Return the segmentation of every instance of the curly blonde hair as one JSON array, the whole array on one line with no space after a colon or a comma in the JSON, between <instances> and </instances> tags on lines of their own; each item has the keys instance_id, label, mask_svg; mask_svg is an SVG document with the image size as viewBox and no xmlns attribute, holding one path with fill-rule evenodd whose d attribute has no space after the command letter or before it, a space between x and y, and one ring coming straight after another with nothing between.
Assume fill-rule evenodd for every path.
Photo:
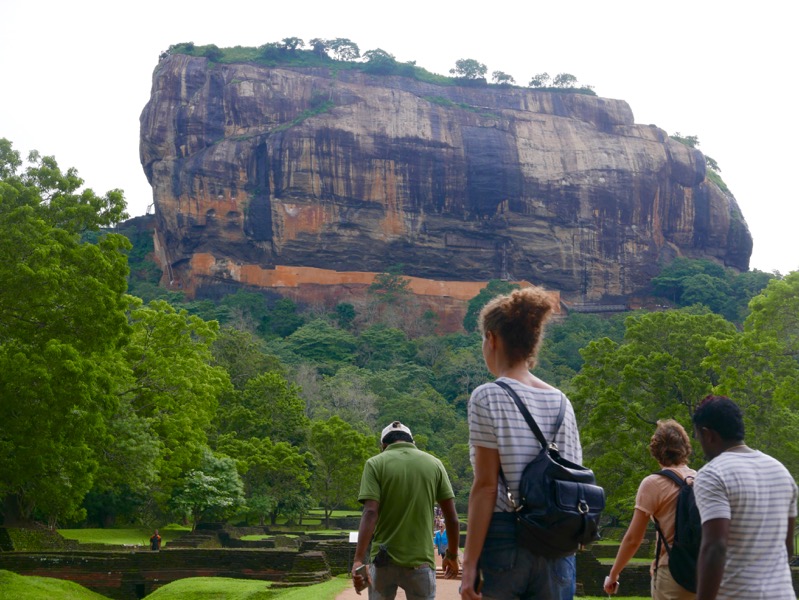
<instances>
[{"instance_id":1,"label":"curly blonde hair","mask_svg":"<svg viewBox=\"0 0 799 600\"><path fill-rule=\"evenodd\" d=\"M497 296L484 306L479 315L478 322L480 332L484 335L489 331L501 338L504 344L508 359L513 363L524 359L532 368L543 336L544 326L555 307L552 297L541 287L535 286L513 291L509 294Z\"/></svg>"},{"instance_id":2,"label":"curly blonde hair","mask_svg":"<svg viewBox=\"0 0 799 600\"><path fill-rule=\"evenodd\" d=\"M692 452L690 438L681 424L672 419L658 421L656 429L650 441L649 449L652 456L663 466L678 466L686 463Z\"/></svg>"}]
</instances>

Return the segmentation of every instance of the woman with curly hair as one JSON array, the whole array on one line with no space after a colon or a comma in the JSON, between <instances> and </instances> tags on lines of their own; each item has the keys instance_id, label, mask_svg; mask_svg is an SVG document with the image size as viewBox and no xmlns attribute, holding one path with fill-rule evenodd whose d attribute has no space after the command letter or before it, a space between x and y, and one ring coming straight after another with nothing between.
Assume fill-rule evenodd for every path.
<instances>
[{"instance_id":1,"label":"woman with curly hair","mask_svg":"<svg viewBox=\"0 0 799 600\"><path fill-rule=\"evenodd\" d=\"M474 474L468 508L468 530L464 554L461 600L488 598L495 600L570 600L575 594L575 557L549 558L536 554L517 542L515 513L508 494L519 504L519 484L523 469L541 451L541 446L527 424L509 393L495 383L486 383L475 389L469 400L468 413L471 458ZM573 407L564 394L531 373L543 334L543 328L555 305L552 296L540 287L529 287L492 299L479 314L479 325L483 338L482 349L486 367L498 379L511 387L532 415L546 438L555 440L563 457L577 464L582 463L582 452ZM562 404L565 409L562 425L555 431ZM507 487L499 475L502 471Z\"/></svg>"},{"instance_id":2,"label":"woman with curly hair","mask_svg":"<svg viewBox=\"0 0 799 600\"><path fill-rule=\"evenodd\" d=\"M693 600L696 594L686 590L675 582L669 571L666 544L671 547L675 532L675 513L680 488L677 483L662 475L652 474L643 479L638 489L633 516L629 527L623 538L609 576L605 579L604 590L609 594L614 593L618 585L619 575L640 546L650 519L657 523L664 538L659 545L661 554L653 562L651 569L651 593L653 600ZM662 469L671 470L682 479L691 481L697 473L686 465L692 450L690 440L684 428L676 420L659 420L649 446L651 455L656 459Z\"/></svg>"}]
</instances>

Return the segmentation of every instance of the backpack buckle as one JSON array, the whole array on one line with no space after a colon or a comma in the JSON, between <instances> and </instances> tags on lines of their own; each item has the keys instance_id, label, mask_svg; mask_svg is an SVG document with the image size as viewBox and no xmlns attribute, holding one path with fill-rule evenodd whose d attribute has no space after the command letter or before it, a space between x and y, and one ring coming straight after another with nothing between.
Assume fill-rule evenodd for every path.
<instances>
[{"instance_id":1,"label":"backpack buckle","mask_svg":"<svg viewBox=\"0 0 799 600\"><path fill-rule=\"evenodd\" d=\"M577 505L577 509L580 514L587 514L589 511L589 505L584 500L580 500Z\"/></svg>"}]
</instances>

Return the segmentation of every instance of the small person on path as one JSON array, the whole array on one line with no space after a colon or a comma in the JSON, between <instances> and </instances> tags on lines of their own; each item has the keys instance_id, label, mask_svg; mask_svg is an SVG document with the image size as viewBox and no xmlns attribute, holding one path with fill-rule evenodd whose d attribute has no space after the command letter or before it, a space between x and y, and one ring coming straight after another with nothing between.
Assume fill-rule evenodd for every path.
<instances>
[{"instance_id":1,"label":"small person on path","mask_svg":"<svg viewBox=\"0 0 799 600\"><path fill-rule=\"evenodd\" d=\"M150 549L153 551L159 551L161 546L162 539L157 529L156 529L154 533L150 538Z\"/></svg>"}]
</instances>

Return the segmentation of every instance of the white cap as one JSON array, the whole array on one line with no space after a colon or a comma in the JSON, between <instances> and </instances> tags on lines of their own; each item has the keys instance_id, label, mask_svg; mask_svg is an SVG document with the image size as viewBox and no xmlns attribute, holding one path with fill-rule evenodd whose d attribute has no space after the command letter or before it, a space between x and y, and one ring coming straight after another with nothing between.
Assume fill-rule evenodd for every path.
<instances>
[{"instance_id":1,"label":"white cap","mask_svg":"<svg viewBox=\"0 0 799 600\"><path fill-rule=\"evenodd\" d=\"M383 430L381 434L381 444L389 433L398 431L406 433L412 437L411 431L408 427L404 425L399 421L394 421L386 427Z\"/></svg>"}]
</instances>

